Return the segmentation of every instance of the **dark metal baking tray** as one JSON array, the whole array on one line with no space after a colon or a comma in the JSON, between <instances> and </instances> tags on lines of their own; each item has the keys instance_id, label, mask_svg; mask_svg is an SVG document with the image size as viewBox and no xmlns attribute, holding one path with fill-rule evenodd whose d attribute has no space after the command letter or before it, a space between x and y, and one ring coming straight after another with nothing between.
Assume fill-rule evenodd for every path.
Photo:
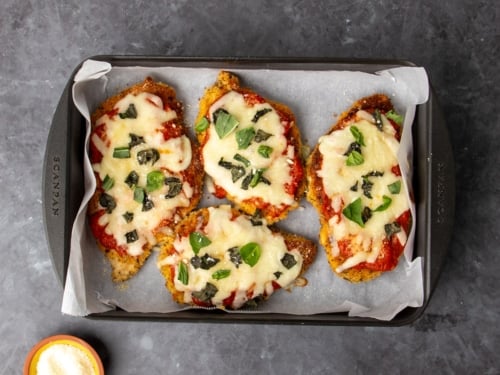
<instances>
[{"instance_id":1,"label":"dark metal baking tray","mask_svg":"<svg viewBox=\"0 0 500 375\"><path fill-rule=\"evenodd\" d=\"M428 102L418 106L413 127L414 151L414 187L417 216L414 257L422 256L423 262L424 304L417 308L406 307L390 321L382 321L370 318L350 317L345 313L334 313L307 315L264 313L255 314L227 313L219 311L189 310L171 313L132 313L120 310L88 315L92 318L183 321L188 322L210 322L286 324L399 326L409 324L419 318L424 311L436 286L446 255L453 227L455 204L455 175L453 155L445 120L431 85ZM71 89L74 76L82 64L75 69L68 81L55 111L47 142L43 168L43 200L44 220L50 255L55 272L62 285L64 285L69 256L71 229L84 192L82 159L84 152L85 121L73 104ZM144 56L93 56L92 60L107 61L113 66L133 66L156 67L166 66L229 69L330 70L362 71L370 73L400 66L415 66L409 61L381 60L306 58L203 58Z\"/></svg>"}]
</instances>

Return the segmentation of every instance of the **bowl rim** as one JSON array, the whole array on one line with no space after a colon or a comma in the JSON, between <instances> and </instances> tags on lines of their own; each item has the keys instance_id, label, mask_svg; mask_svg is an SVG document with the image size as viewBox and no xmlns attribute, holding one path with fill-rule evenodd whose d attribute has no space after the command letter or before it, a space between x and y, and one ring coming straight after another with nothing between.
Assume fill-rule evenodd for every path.
<instances>
[{"instance_id":1,"label":"bowl rim","mask_svg":"<svg viewBox=\"0 0 500 375\"><path fill-rule=\"evenodd\" d=\"M56 334L44 338L39 341L31 348L26 357L23 369L23 375L30 375L30 368L35 357L39 352L50 344L73 342L75 347L82 349L94 360L97 367L97 375L104 375L104 368L100 356L90 344L84 340L78 337L72 335L66 334Z\"/></svg>"}]
</instances>

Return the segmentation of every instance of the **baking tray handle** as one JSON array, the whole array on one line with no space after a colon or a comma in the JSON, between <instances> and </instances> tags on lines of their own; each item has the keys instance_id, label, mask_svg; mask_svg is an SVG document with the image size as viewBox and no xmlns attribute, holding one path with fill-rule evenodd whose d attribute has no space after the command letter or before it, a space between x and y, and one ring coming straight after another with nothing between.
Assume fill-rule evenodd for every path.
<instances>
[{"instance_id":1,"label":"baking tray handle","mask_svg":"<svg viewBox=\"0 0 500 375\"><path fill-rule=\"evenodd\" d=\"M58 279L64 285L69 254L71 231L73 221L84 193L82 184L74 185L70 181L83 181L83 176L75 177L76 173L82 175L83 141L85 126L84 121L75 108L71 98L71 81L69 81L64 90L54 113L47 141L43 165L43 172L42 191L45 231L49 247L49 254Z\"/></svg>"},{"instance_id":2,"label":"baking tray handle","mask_svg":"<svg viewBox=\"0 0 500 375\"><path fill-rule=\"evenodd\" d=\"M435 95L432 95L429 108L430 123L432 124L431 139L431 176L430 180L431 186L431 200L432 204L430 208L432 233L430 246L431 254L428 265L430 268L429 277L430 287L429 294L434 291L446 257L454 226L456 193L455 190L455 169L452 146L450 140L448 131L442 110Z\"/></svg>"}]
</instances>

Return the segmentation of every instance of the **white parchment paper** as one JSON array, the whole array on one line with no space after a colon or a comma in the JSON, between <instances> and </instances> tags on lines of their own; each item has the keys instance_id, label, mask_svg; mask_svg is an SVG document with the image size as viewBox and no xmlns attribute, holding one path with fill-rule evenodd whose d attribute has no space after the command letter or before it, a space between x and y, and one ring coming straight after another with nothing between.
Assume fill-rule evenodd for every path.
<instances>
[{"instance_id":1,"label":"white parchment paper","mask_svg":"<svg viewBox=\"0 0 500 375\"><path fill-rule=\"evenodd\" d=\"M318 139L335 123L338 116L360 98L377 93L385 93L390 97L398 112L405 115L404 128L399 155L401 170L407 181L411 181L412 140L411 131L416 105L427 102L429 89L427 75L423 68L401 67L370 74L365 72L256 69L242 69L230 70L240 76L243 86L250 87L265 97L288 105L294 112L305 144L312 150ZM346 312L351 316L370 317L388 321L406 307L420 307L423 302L422 258L412 259L413 243L415 228L412 228L404 254L395 270L367 283L352 284L334 275L329 266L323 248L319 247L317 259L305 275L308 281L307 287L295 287L291 292L279 290L256 310L247 313L272 312L295 314L308 314ZM72 229L70 257L62 305L62 313L78 316L107 311L118 307L131 312L173 312L188 308L174 302L164 285L164 281L156 265L157 252L152 254L141 271L129 281L121 284L112 283L109 263L97 247L86 221L87 203L95 188L95 181L86 151L84 158L85 194ZM100 102L149 75L174 87L185 108L185 122L191 131L197 112L198 101L206 88L212 85L220 69L184 67L112 67L109 63L87 60L76 75L73 87L73 99L78 109L87 120L86 147L88 151L89 123L90 115ZM318 214L304 198L299 209L294 211L277 226L317 241L319 230ZM212 197L206 190L200 206L216 205L224 202ZM412 214L416 217L415 207L411 206Z\"/></svg>"}]
</instances>

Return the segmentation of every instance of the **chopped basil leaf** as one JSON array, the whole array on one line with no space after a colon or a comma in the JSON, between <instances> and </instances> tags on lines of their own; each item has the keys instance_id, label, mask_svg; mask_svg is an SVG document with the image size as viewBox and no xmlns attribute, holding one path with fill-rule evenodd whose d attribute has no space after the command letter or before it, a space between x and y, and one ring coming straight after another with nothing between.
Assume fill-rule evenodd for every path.
<instances>
[{"instance_id":1,"label":"chopped basil leaf","mask_svg":"<svg viewBox=\"0 0 500 375\"><path fill-rule=\"evenodd\" d=\"M202 233L198 232L191 232L189 236L189 241L193 251L196 255L199 253L200 249L207 246L211 244L211 241L205 236Z\"/></svg>"},{"instance_id":2,"label":"chopped basil leaf","mask_svg":"<svg viewBox=\"0 0 500 375\"><path fill-rule=\"evenodd\" d=\"M182 183L180 179L176 177L166 177L164 181L165 185L169 186L168 187L168 191L166 195L165 196L166 199L174 198L176 196L181 192L182 188Z\"/></svg>"},{"instance_id":3,"label":"chopped basil leaf","mask_svg":"<svg viewBox=\"0 0 500 375\"><path fill-rule=\"evenodd\" d=\"M210 124L207 118L206 117L202 117L197 123L195 126L195 131L199 133L204 131L208 128Z\"/></svg>"},{"instance_id":4,"label":"chopped basil leaf","mask_svg":"<svg viewBox=\"0 0 500 375\"><path fill-rule=\"evenodd\" d=\"M399 114L393 110L389 110L385 115L387 118L393 121L398 125L401 126L403 122L403 116Z\"/></svg>"},{"instance_id":5,"label":"chopped basil leaf","mask_svg":"<svg viewBox=\"0 0 500 375\"><path fill-rule=\"evenodd\" d=\"M151 148L153 149L148 149L142 150L137 153L137 160L140 165L143 165L149 163L152 165L157 161L159 160L160 156L159 152L155 149Z\"/></svg>"},{"instance_id":6,"label":"chopped basil leaf","mask_svg":"<svg viewBox=\"0 0 500 375\"><path fill-rule=\"evenodd\" d=\"M132 212L128 212L128 211L126 212L122 215L126 222L129 223L133 221L134 215Z\"/></svg>"},{"instance_id":7,"label":"chopped basil leaf","mask_svg":"<svg viewBox=\"0 0 500 375\"><path fill-rule=\"evenodd\" d=\"M239 268L239 266L242 262L242 258L238 248L237 247L233 247L229 249L228 249L230 260L236 267L237 268Z\"/></svg>"},{"instance_id":8,"label":"chopped basil leaf","mask_svg":"<svg viewBox=\"0 0 500 375\"><path fill-rule=\"evenodd\" d=\"M128 231L125 235L127 244L128 243L132 243L138 240L138 235L136 230L134 230L129 232Z\"/></svg>"},{"instance_id":9,"label":"chopped basil leaf","mask_svg":"<svg viewBox=\"0 0 500 375\"><path fill-rule=\"evenodd\" d=\"M258 148L257 152L263 157L265 158L269 158L273 150L273 148L269 146L265 145L260 145Z\"/></svg>"},{"instance_id":10,"label":"chopped basil leaf","mask_svg":"<svg viewBox=\"0 0 500 375\"><path fill-rule=\"evenodd\" d=\"M139 175L135 171L131 171L125 180L125 183L131 188L136 185L137 185L139 179Z\"/></svg>"},{"instance_id":11,"label":"chopped basil leaf","mask_svg":"<svg viewBox=\"0 0 500 375\"><path fill-rule=\"evenodd\" d=\"M273 135L260 129L258 129L256 133L254 138L255 142L259 143L266 140Z\"/></svg>"},{"instance_id":12,"label":"chopped basil leaf","mask_svg":"<svg viewBox=\"0 0 500 375\"><path fill-rule=\"evenodd\" d=\"M391 198L384 195L383 198L383 203L373 210L375 212L379 212L384 211L389 207L392 202L392 200Z\"/></svg>"},{"instance_id":13,"label":"chopped basil leaf","mask_svg":"<svg viewBox=\"0 0 500 375\"><path fill-rule=\"evenodd\" d=\"M238 149L247 149L255 135L255 129L252 127L248 127L243 129L236 131L236 140L238 145Z\"/></svg>"},{"instance_id":14,"label":"chopped basil leaf","mask_svg":"<svg viewBox=\"0 0 500 375\"><path fill-rule=\"evenodd\" d=\"M243 166L233 166L233 167L231 170L232 182L235 182L245 175L246 171Z\"/></svg>"},{"instance_id":15,"label":"chopped basil leaf","mask_svg":"<svg viewBox=\"0 0 500 375\"><path fill-rule=\"evenodd\" d=\"M223 160L223 158L221 158L218 163L218 165L224 168L229 170L233 168L233 164L230 162Z\"/></svg>"},{"instance_id":16,"label":"chopped basil leaf","mask_svg":"<svg viewBox=\"0 0 500 375\"><path fill-rule=\"evenodd\" d=\"M357 151L354 151L350 152L347 158L346 163L347 166L357 166L363 164L364 160L363 156Z\"/></svg>"},{"instance_id":17,"label":"chopped basil leaf","mask_svg":"<svg viewBox=\"0 0 500 375\"><path fill-rule=\"evenodd\" d=\"M251 242L247 244L240 248L240 254L243 261L247 264L252 267L257 263L260 258L261 254L261 246L254 242Z\"/></svg>"},{"instance_id":18,"label":"chopped basil leaf","mask_svg":"<svg viewBox=\"0 0 500 375\"><path fill-rule=\"evenodd\" d=\"M120 158L118 159L130 158L130 150L128 146L124 146L126 147L118 147L113 150L113 158Z\"/></svg>"},{"instance_id":19,"label":"chopped basil leaf","mask_svg":"<svg viewBox=\"0 0 500 375\"><path fill-rule=\"evenodd\" d=\"M177 278L182 284L187 285L189 281L189 276L188 269L186 264L180 261L178 271L178 276Z\"/></svg>"},{"instance_id":20,"label":"chopped basil leaf","mask_svg":"<svg viewBox=\"0 0 500 375\"><path fill-rule=\"evenodd\" d=\"M358 224L359 226L364 227L364 223L362 215L363 214L363 210L361 198L357 198L356 200L351 203L343 209L343 215L350 220Z\"/></svg>"},{"instance_id":21,"label":"chopped basil leaf","mask_svg":"<svg viewBox=\"0 0 500 375\"><path fill-rule=\"evenodd\" d=\"M250 219L252 225L255 226L261 226L263 225L262 218L262 214L260 210L258 208L254 213Z\"/></svg>"},{"instance_id":22,"label":"chopped basil leaf","mask_svg":"<svg viewBox=\"0 0 500 375\"><path fill-rule=\"evenodd\" d=\"M114 185L114 179L112 178L108 175L106 175L104 179L102 184L102 188L106 191L110 190Z\"/></svg>"},{"instance_id":23,"label":"chopped basil leaf","mask_svg":"<svg viewBox=\"0 0 500 375\"><path fill-rule=\"evenodd\" d=\"M253 123L255 123L263 116L269 112L273 111L272 110L271 108L263 108L265 109L258 110L255 114L252 120Z\"/></svg>"},{"instance_id":24,"label":"chopped basil leaf","mask_svg":"<svg viewBox=\"0 0 500 375\"><path fill-rule=\"evenodd\" d=\"M238 120L234 116L230 114L225 110L220 108L213 113L213 117L215 125L215 129L220 139L224 138L226 136L232 132L239 124Z\"/></svg>"},{"instance_id":25,"label":"chopped basil leaf","mask_svg":"<svg viewBox=\"0 0 500 375\"><path fill-rule=\"evenodd\" d=\"M363 223L366 223L372 216L372 210L368 207L364 207L364 208L362 212L361 216Z\"/></svg>"},{"instance_id":26,"label":"chopped basil leaf","mask_svg":"<svg viewBox=\"0 0 500 375\"><path fill-rule=\"evenodd\" d=\"M370 171L370 172L362 176L363 178L370 177L380 177L384 175L384 172L378 171Z\"/></svg>"},{"instance_id":27,"label":"chopped basil leaf","mask_svg":"<svg viewBox=\"0 0 500 375\"><path fill-rule=\"evenodd\" d=\"M282 272L278 271L273 273L277 280L278 279L279 279L282 274Z\"/></svg>"},{"instance_id":28,"label":"chopped basil leaf","mask_svg":"<svg viewBox=\"0 0 500 375\"><path fill-rule=\"evenodd\" d=\"M356 183L350 187L350 190L356 192L358 189L358 183L360 182L356 181Z\"/></svg>"},{"instance_id":29,"label":"chopped basil leaf","mask_svg":"<svg viewBox=\"0 0 500 375\"><path fill-rule=\"evenodd\" d=\"M226 161L221 158L218 163L218 165L222 167L231 171L232 179L233 182L235 182L245 175L246 171L244 167L237 165L235 165L230 162Z\"/></svg>"},{"instance_id":30,"label":"chopped basil leaf","mask_svg":"<svg viewBox=\"0 0 500 375\"><path fill-rule=\"evenodd\" d=\"M129 135L131 140L130 140L129 144L129 148L131 148L140 144L144 143L144 138L141 136L135 135L137 134L130 133Z\"/></svg>"},{"instance_id":31,"label":"chopped basil leaf","mask_svg":"<svg viewBox=\"0 0 500 375\"><path fill-rule=\"evenodd\" d=\"M352 142L349 146L347 150L344 154L346 156L350 155L353 151L355 151L361 154L361 145L357 142Z\"/></svg>"},{"instance_id":32,"label":"chopped basil leaf","mask_svg":"<svg viewBox=\"0 0 500 375\"><path fill-rule=\"evenodd\" d=\"M401 181L398 180L393 183L388 185L388 188L391 194L399 194L401 189Z\"/></svg>"},{"instance_id":33,"label":"chopped basil leaf","mask_svg":"<svg viewBox=\"0 0 500 375\"><path fill-rule=\"evenodd\" d=\"M221 269L216 271L212 274L212 278L216 280L218 280L226 278L230 276L231 271L228 269Z\"/></svg>"},{"instance_id":34,"label":"chopped basil leaf","mask_svg":"<svg viewBox=\"0 0 500 375\"><path fill-rule=\"evenodd\" d=\"M260 168L256 170L251 179L249 185L251 187L256 187L259 182L262 182L268 185L272 184L271 183L269 180L262 175L266 169L264 168Z\"/></svg>"},{"instance_id":35,"label":"chopped basil leaf","mask_svg":"<svg viewBox=\"0 0 500 375\"><path fill-rule=\"evenodd\" d=\"M297 262L293 255L289 253L286 253L281 260L281 262L285 268L290 269L297 264Z\"/></svg>"},{"instance_id":36,"label":"chopped basil leaf","mask_svg":"<svg viewBox=\"0 0 500 375\"><path fill-rule=\"evenodd\" d=\"M164 184L165 177L162 171L157 170L155 171L149 172L147 175L146 189L149 193L150 192L154 191L162 187Z\"/></svg>"},{"instance_id":37,"label":"chopped basil leaf","mask_svg":"<svg viewBox=\"0 0 500 375\"><path fill-rule=\"evenodd\" d=\"M377 128L381 131L383 130L383 124L381 115L380 110L376 109L375 110L373 114L374 122Z\"/></svg>"},{"instance_id":38,"label":"chopped basil leaf","mask_svg":"<svg viewBox=\"0 0 500 375\"><path fill-rule=\"evenodd\" d=\"M111 213L116 207L116 202L113 197L106 193L102 193L99 199L99 202L101 206L105 208L107 213Z\"/></svg>"},{"instance_id":39,"label":"chopped basil leaf","mask_svg":"<svg viewBox=\"0 0 500 375\"><path fill-rule=\"evenodd\" d=\"M119 117L122 119L129 119L127 118L133 119L137 118L137 112L134 104L132 103L131 103L125 112L119 113Z\"/></svg>"},{"instance_id":40,"label":"chopped basil leaf","mask_svg":"<svg viewBox=\"0 0 500 375\"><path fill-rule=\"evenodd\" d=\"M134 201L138 202L139 203L143 203L145 198L145 191L144 189L140 187L136 187L134 190Z\"/></svg>"},{"instance_id":41,"label":"chopped basil leaf","mask_svg":"<svg viewBox=\"0 0 500 375\"><path fill-rule=\"evenodd\" d=\"M211 298L215 296L218 291L217 287L211 283L207 283L204 289L197 291L193 292L192 295L193 297L202 302L210 302Z\"/></svg>"},{"instance_id":42,"label":"chopped basil leaf","mask_svg":"<svg viewBox=\"0 0 500 375\"><path fill-rule=\"evenodd\" d=\"M362 186L363 193L367 198L372 199L371 190L373 186L373 182L372 182L367 178L363 178Z\"/></svg>"},{"instance_id":43,"label":"chopped basil leaf","mask_svg":"<svg viewBox=\"0 0 500 375\"><path fill-rule=\"evenodd\" d=\"M353 136L358 144L362 146L365 146L363 134L361 132L356 126L351 126L350 129L350 131Z\"/></svg>"},{"instance_id":44,"label":"chopped basil leaf","mask_svg":"<svg viewBox=\"0 0 500 375\"><path fill-rule=\"evenodd\" d=\"M242 182L241 187L244 190L248 190L248 188L254 176L254 175L253 171L246 176L245 177Z\"/></svg>"},{"instance_id":45,"label":"chopped basil leaf","mask_svg":"<svg viewBox=\"0 0 500 375\"><path fill-rule=\"evenodd\" d=\"M151 210L154 206L154 204L152 200L146 195L144 198L142 209L143 212Z\"/></svg>"},{"instance_id":46,"label":"chopped basil leaf","mask_svg":"<svg viewBox=\"0 0 500 375\"><path fill-rule=\"evenodd\" d=\"M400 226L397 222L392 222L394 223L385 224L384 229L387 237L391 237L392 235L397 233L401 231L401 227Z\"/></svg>"},{"instance_id":47,"label":"chopped basil leaf","mask_svg":"<svg viewBox=\"0 0 500 375\"><path fill-rule=\"evenodd\" d=\"M200 268L206 270L207 270L216 265L219 261L219 259L214 258L209 255L206 253L201 257L200 258L197 254L192 258L191 258L190 262L193 266L196 269Z\"/></svg>"},{"instance_id":48,"label":"chopped basil leaf","mask_svg":"<svg viewBox=\"0 0 500 375\"><path fill-rule=\"evenodd\" d=\"M245 167L249 167L250 165L250 161L238 153L234 155L233 159L242 163Z\"/></svg>"}]
</instances>

